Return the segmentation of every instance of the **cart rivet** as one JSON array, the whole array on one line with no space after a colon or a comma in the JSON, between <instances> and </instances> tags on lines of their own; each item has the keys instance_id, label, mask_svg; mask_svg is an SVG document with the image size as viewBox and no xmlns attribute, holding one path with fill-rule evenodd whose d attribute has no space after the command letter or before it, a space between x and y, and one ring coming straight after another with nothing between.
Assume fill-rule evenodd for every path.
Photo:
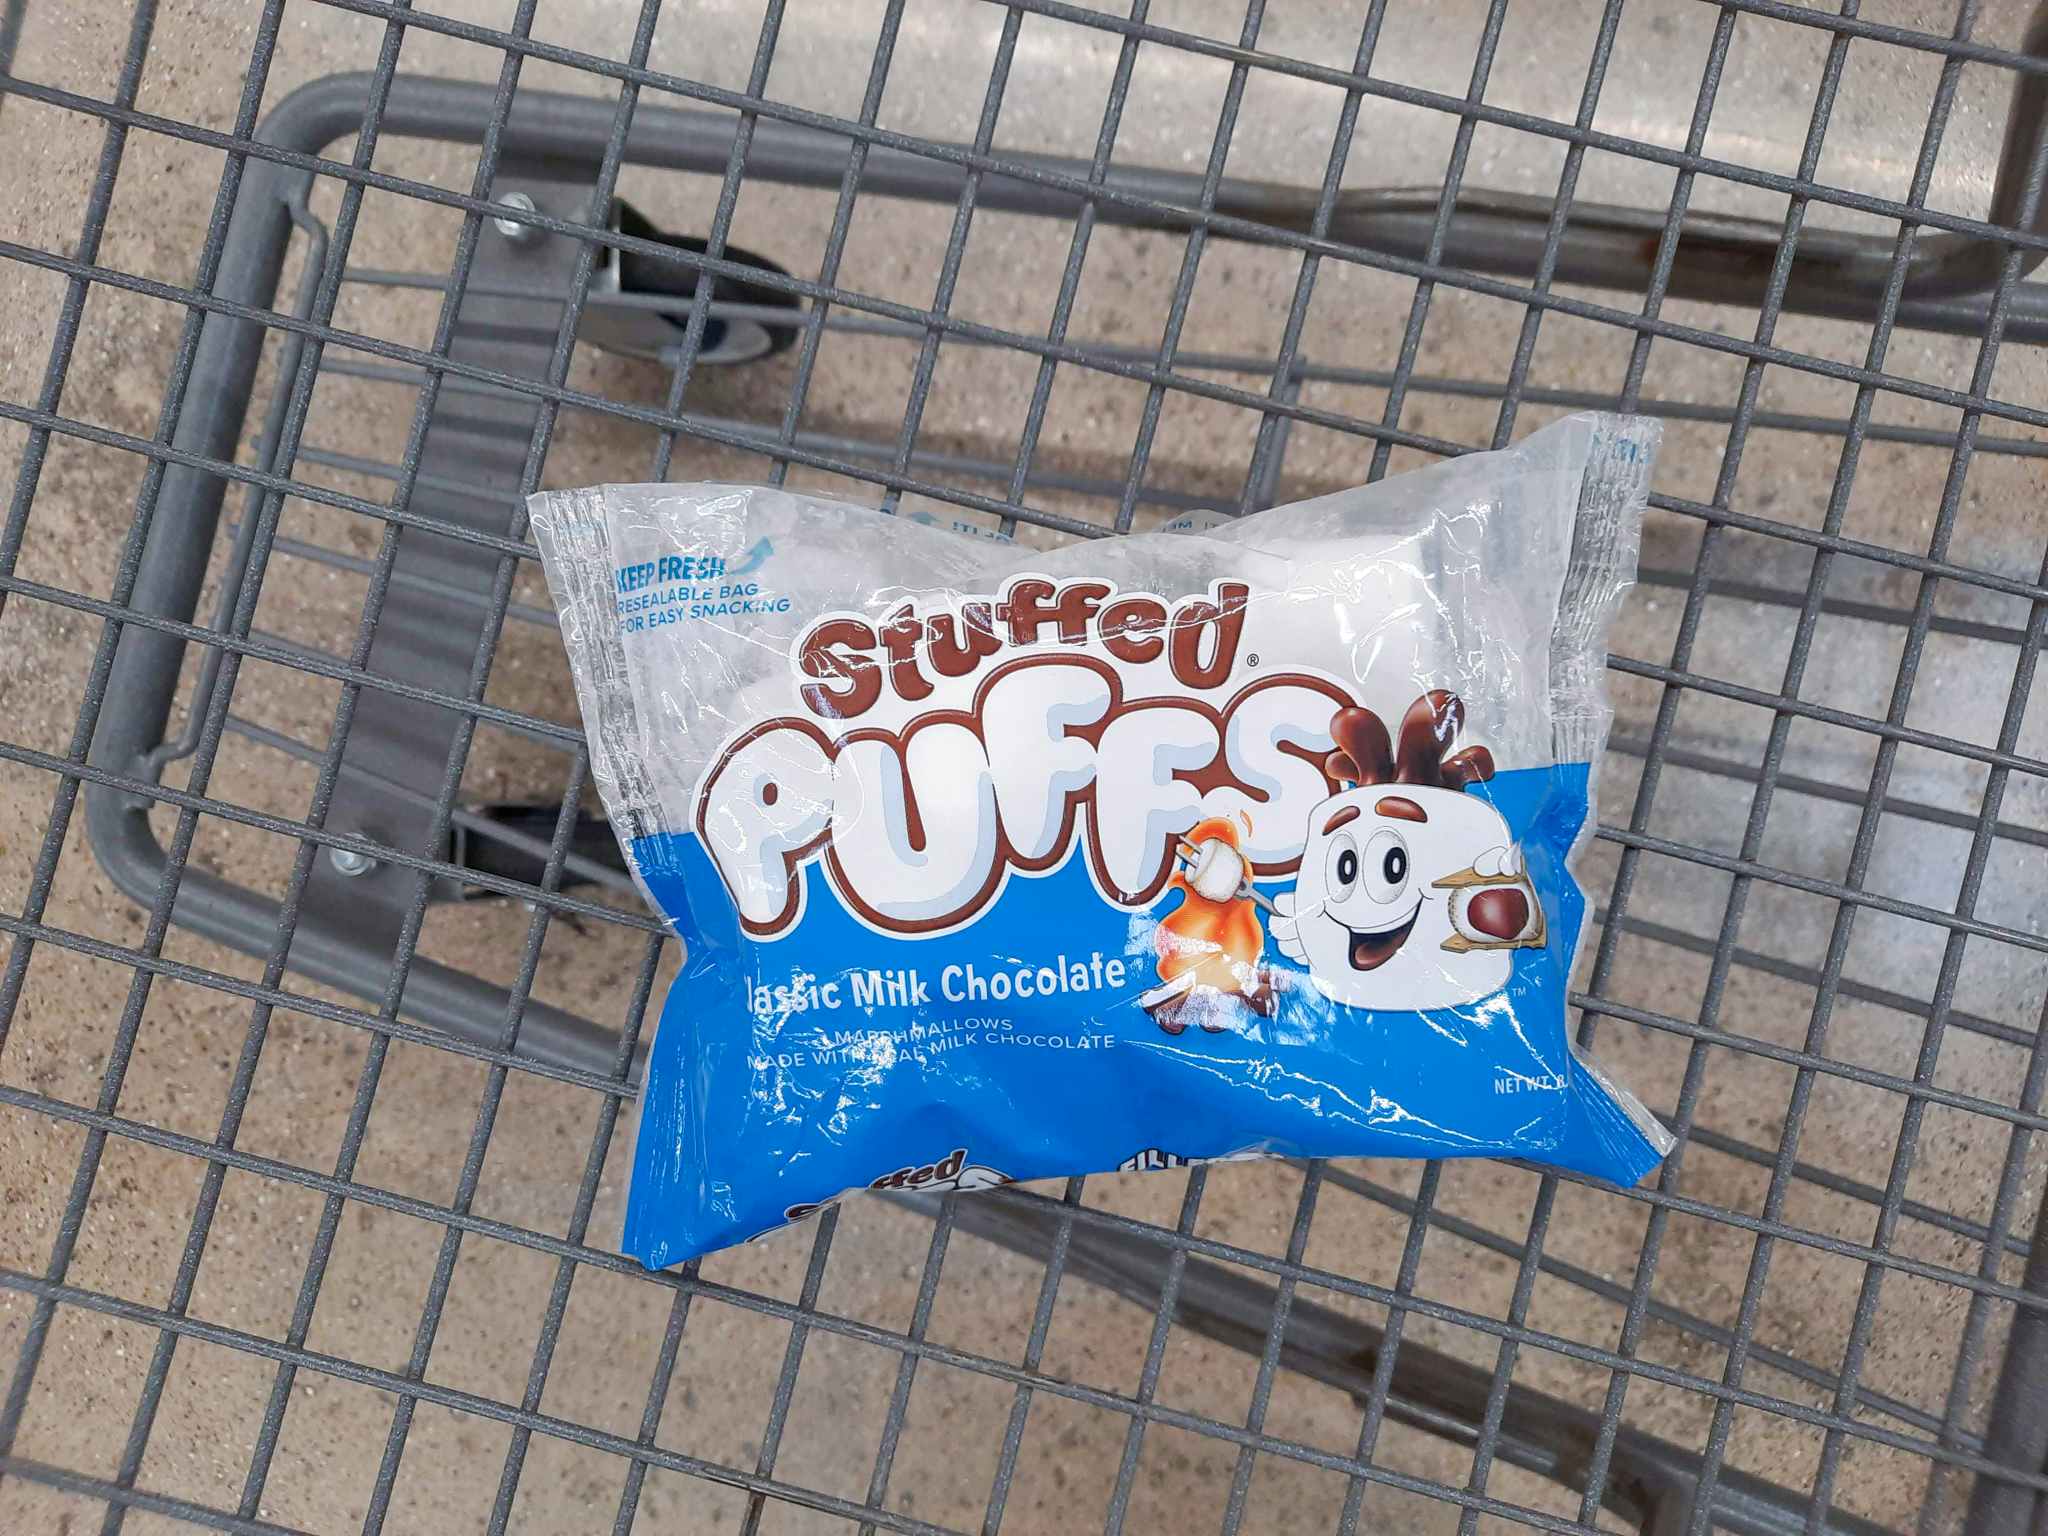
<instances>
[{"instance_id":1,"label":"cart rivet","mask_svg":"<svg viewBox=\"0 0 2048 1536\"><path fill-rule=\"evenodd\" d=\"M492 220L493 227L504 238L516 244L529 244L538 240L544 232L535 227L510 218L498 217ZM538 213L537 205L529 195L523 192L512 192L497 200L503 205L527 213Z\"/></svg>"},{"instance_id":2,"label":"cart rivet","mask_svg":"<svg viewBox=\"0 0 2048 1536\"><path fill-rule=\"evenodd\" d=\"M358 850L337 846L329 849L330 863L337 872L346 877L358 877L375 869L379 861Z\"/></svg>"}]
</instances>

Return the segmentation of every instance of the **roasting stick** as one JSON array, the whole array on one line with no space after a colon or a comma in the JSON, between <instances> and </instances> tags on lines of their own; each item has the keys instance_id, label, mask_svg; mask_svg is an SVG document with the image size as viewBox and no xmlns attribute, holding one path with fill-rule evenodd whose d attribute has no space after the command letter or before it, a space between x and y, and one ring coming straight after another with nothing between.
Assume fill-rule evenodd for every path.
<instances>
[{"instance_id":1,"label":"roasting stick","mask_svg":"<svg viewBox=\"0 0 2048 1536\"><path fill-rule=\"evenodd\" d=\"M1255 889L1242 856L1221 839L1211 839L1197 846L1181 836L1176 842L1180 857L1186 862L1186 876L1195 893L1210 901L1249 900L1270 915L1280 915L1271 901Z\"/></svg>"}]
</instances>

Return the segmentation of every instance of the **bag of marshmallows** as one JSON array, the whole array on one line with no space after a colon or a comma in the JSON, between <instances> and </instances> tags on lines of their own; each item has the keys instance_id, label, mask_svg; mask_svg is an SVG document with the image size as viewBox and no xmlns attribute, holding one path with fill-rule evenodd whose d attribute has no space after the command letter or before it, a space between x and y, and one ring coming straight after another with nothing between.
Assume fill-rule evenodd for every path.
<instances>
[{"instance_id":1,"label":"bag of marshmallows","mask_svg":"<svg viewBox=\"0 0 2048 1536\"><path fill-rule=\"evenodd\" d=\"M764 1233L858 1189L971 1190L1027 1179L1255 1156L1513 1156L1634 1183L1669 1149L1662 1127L1573 1047L1566 991L1587 908L1573 875L1607 726L1603 671L1608 620L1633 573L1656 424L1592 413L1560 421L1516 446L1239 519L1189 518L1150 532L1040 548L780 489L718 485L609 486L534 496L528 503L578 690L595 780L642 893L687 945L647 1057L625 1224L625 1250L655 1268Z\"/></svg>"}]
</instances>

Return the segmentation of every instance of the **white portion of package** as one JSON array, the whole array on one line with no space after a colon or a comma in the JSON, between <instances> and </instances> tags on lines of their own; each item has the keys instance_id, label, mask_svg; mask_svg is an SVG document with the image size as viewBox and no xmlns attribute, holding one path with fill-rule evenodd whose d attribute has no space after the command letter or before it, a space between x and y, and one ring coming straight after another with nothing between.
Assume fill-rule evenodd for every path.
<instances>
[{"instance_id":1,"label":"white portion of package","mask_svg":"<svg viewBox=\"0 0 2048 1536\"><path fill-rule=\"evenodd\" d=\"M1424 677L1464 702L1467 737L1488 743L1503 761L1583 761L1606 731L1600 645L1615 602L1634 576L1643 486L1657 431L1646 419L1577 415L1506 454L1481 455L1169 538L1085 540L1038 552L783 489L721 485L613 485L537 495L528 502L577 681L597 782L616 823L639 831L686 831L703 771L737 728L798 710L799 676L789 662L794 643L823 613L863 613L877 626L909 600L921 614L956 609L964 598L993 592L1009 572L1112 580L1120 591L1171 594L1205 591L1219 577L1247 581L1258 595L1246 620L1245 652L1278 655L1327 650L1326 631L1337 625L1361 705L1397 721ZM725 600L758 608L630 631L632 592L616 591L615 571L717 565L726 575L705 585L739 588L773 560L774 590ZM928 707L886 695L863 723L893 730ZM1174 691L1161 666L1156 691Z\"/></svg>"}]
</instances>

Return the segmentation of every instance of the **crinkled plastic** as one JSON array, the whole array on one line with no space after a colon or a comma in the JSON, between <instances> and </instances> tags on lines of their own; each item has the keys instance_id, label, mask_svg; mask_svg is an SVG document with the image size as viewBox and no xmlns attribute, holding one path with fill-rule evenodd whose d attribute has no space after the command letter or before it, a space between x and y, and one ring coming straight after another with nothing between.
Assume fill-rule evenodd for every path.
<instances>
[{"instance_id":1,"label":"crinkled plastic","mask_svg":"<svg viewBox=\"0 0 2048 1536\"><path fill-rule=\"evenodd\" d=\"M1045 550L779 489L713 485L611 486L536 496L529 503L584 714L594 777L642 890L688 945L647 1059L623 1246L657 1268L765 1232L856 1189L982 1189L1014 1180L1259 1155L1521 1156L1633 1183L1669 1149L1663 1129L1568 1043L1566 985L1587 909L1573 874L1608 718L1602 686L1606 625L1634 570L1655 423L1590 413L1562 420L1514 447L1232 521L1213 519Z\"/></svg>"}]
</instances>

